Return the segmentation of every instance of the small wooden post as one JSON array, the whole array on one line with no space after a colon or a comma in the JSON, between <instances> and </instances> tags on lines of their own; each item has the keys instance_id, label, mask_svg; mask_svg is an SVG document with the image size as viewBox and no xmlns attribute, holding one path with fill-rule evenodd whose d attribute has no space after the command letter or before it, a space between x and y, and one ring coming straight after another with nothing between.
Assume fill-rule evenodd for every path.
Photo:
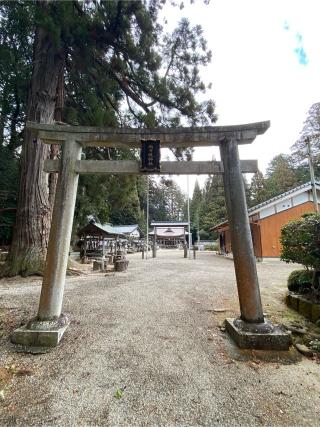
<instances>
[{"instance_id":1,"label":"small wooden post","mask_svg":"<svg viewBox=\"0 0 320 427\"><path fill-rule=\"evenodd\" d=\"M231 235L231 240L237 284L240 305L241 319L246 322L253 323L263 323L264 319L254 254L245 194L243 178L240 167L238 148L237 140L224 140L220 145L221 159L223 163L224 172L223 177L227 212Z\"/></svg>"},{"instance_id":2,"label":"small wooden post","mask_svg":"<svg viewBox=\"0 0 320 427\"><path fill-rule=\"evenodd\" d=\"M187 258L188 256L188 249L186 244L185 241L183 246L184 252L184 258Z\"/></svg>"},{"instance_id":3,"label":"small wooden post","mask_svg":"<svg viewBox=\"0 0 320 427\"><path fill-rule=\"evenodd\" d=\"M184 226L183 246L184 254L184 258L187 258L188 256L188 248L186 240L186 231Z\"/></svg>"},{"instance_id":4,"label":"small wooden post","mask_svg":"<svg viewBox=\"0 0 320 427\"><path fill-rule=\"evenodd\" d=\"M154 231L153 247L153 258L156 258L157 246L156 248L157 244L157 241L156 228L155 226Z\"/></svg>"},{"instance_id":5,"label":"small wooden post","mask_svg":"<svg viewBox=\"0 0 320 427\"><path fill-rule=\"evenodd\" d=\"M102 242L102 252L101 267L101 271L105 271L106 269L105 251L105 246L104 248L105 240L104 236L103 235Z\"/></svg>"},{"instance_id":6,"label":"small wooden post","mask_svg":"<svg viewBox=\"0 0 320 427\"><path fill-rule=\"evenodd\" d=\"M87 237L85 234L84 241L84 250L83 255L84 261L86 260L86 256L87 244Z\"/></svg>"},{"instance_id":7,"label":"small wooden post","mask_svg":"<svg viewBox=\"0 0 320 427\"><path fill-rule=\"evenodd\" d=\"M38 320L48 320L57 319L61 314L65 281L72 228L78 181L79 176L75 171L76 161L81 159L82 147L74 140L66 140L62 147L62 156L60 164L60 171L58 179L53 212L45 267L38 314Z\"/></svg>"},{"instance_id":8,"label":"small wooden post","mask_svg":"<svg viewBox=\"0 0 320 427\"><path fill-rule=\"evenodd\" d=\"M102 243L102 258L105 258L105 239L103 236Z\"/></svg>"}]
</instances>

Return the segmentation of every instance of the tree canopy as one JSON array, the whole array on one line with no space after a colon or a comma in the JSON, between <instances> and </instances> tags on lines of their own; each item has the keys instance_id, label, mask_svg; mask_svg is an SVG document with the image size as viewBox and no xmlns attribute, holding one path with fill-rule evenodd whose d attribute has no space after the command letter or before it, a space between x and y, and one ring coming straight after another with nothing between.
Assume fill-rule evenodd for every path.
<instances>
[{"instance_id":1,"label":"tree canopy","mask_svg":"<svg viewBox=\"0 0 320 427\"><path fill-rule=\"evenodd\" d=\"M307 145L306 143L308 139L311 144L311 155L312 159L315 169L317 175L320 175L320 102L313 104L308 111L306 119L304 123L298 139L291 148L292 152L293 159L297 165L306 165L308 156L307 155Z\"/></svg>"},{"instance_id":2,"label":"tree canopy","mask_svg":"<svg viewBox=\"0 0 320 427\"><path fill-rule=\"evenodd\" d=\"M290 161L290 156L282 154L279 154L272 159L268 166L266 171L267 183L267 187L271 196L280 194L288 190L297 186L299 181L297 176L296 171Z\"/></svg>"},{"instance_id":3,"label":"tree canopy","mask_svg":"<svg viewBox=\"0 0 320 427\"><path fill-rule=\"evenodd\" d=\"M56 178L50 177L48 189L46 175L42 171L45 158L58 155L56 147L48 150L23 129L25 119L47 123L57 120L76 125L113 126L156 126L203 125L216 122L215 107L213 100L198 100L198 94L204 94L207 89L200 76L200 68L209 64L211 56L200 26L191 26L188 20L182 18L174 30L169 34L159 20L159 14L164 4L163 0L137 1L63 1L31 2L19 0L15 2L3 1L0 5L0 36L2 52L0 66L1 109L0 122L0 146L8 148L13 161L20 160L21 177L15 231L8 263L8 274L40 272L41 266L38 260L45 256ZM76 210L77 221L81 223L89 212L105 220L138 222L143 217L143 185L140 179L132 177L81 177ZM135 154L112 149L92 149L85 152L86 158L109 159L132 158ZM182 197L173 185L166 185L168 195L175 191L179 204L171 203L170 217L181 216ZM176 157L191 156L193 150L175 150ZM88 194L97 189L92 197Z\"/></svg>"},{"instance_id":4,"label":"tree canopy","mask_svg":"<svg viewBox=\"0 0 320 427\"><path fill-rule=\"evenodd\" d=\"M214 236L210 230L214 225L222 221L226 216L226 211L222 178L221 176L215 175L213 176L209 176L205 181L203 189L200 189L198 182L196 182L190 204L191 229L193 236L193 240L196 240L198 237L203 240L211 240Z\"/></svg>"}]
</instances>

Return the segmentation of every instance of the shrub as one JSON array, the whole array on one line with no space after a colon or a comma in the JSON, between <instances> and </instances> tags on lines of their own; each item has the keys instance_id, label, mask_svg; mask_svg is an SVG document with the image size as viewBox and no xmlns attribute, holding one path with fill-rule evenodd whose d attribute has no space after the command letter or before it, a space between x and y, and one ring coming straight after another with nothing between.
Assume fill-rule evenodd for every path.
<instances>
[{"instance_id":1,"label":"shrub","mask_svg":"<svg viewBox=\"0 0 320 427\"><path fill-rule=\"evenodd\" d=\"M217 251L219 248L219 246L217 242L213 242L210 244L205 244L204 246L204 250L211 251Z\"/></svg>"},{"instance_id":2,"label":"shrub","mask_svg":"<svg viewBox=\"0 0 320 427\"><path fill-rule=\"evenodd\" d=\"M320 352L320 342L317 338L316 340L310 341L310 343L309 344L311 349L317 352Z\"/></svg>"},{"instance_id":3,"label":"shrub","mask_svg":"<svg viewBox=\"0 0 320 427\"><path fill-rule=\"evenodd\" d=\"M291 221L282 228L280 241L282 245L281 258L284 261L288 263L299 263L308 268L312 268L316 270L320 269L320 213L310 213L305 215L299 220Z\"/></svg>"},{"instance_id":4,"label":"shrub","mask_svg":"<svg viewBox=\"0 0 320 427\"><path fill-rule=\"evenodd\" d=\"M311 289L312 283L312 279L313 273L309 270L304 269L300 270L296 270L292 271L288 278L288 283L287 281L288 289L289 291L303 293Z\"/></svg>"}]
</instances>

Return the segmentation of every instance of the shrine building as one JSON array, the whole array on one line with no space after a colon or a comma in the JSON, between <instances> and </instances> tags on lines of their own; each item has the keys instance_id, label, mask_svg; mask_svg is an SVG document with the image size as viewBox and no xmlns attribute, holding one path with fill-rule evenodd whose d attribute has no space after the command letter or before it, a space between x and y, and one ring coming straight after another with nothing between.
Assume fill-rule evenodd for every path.
<instances>
[{"instance_id":1,"label":"shrine building","mask_svg":"<svg viewBox=\"0 0 320 427\"><path fill-rule=\"evenodd\" d=\"M282 227L292 220L300 219L304 213L315 211L313 200L311 183L308 182L270 199L253 207L248 210L252 240L255 257L260 260L267 258L276 258L280 257L281 250L280 237ZM210 231L219 233L219 250L221 254L227 254L232 253L230 230L228 220L211 227ZM320 201L320 183L317 181L316 186L318 197Z\"/></svg>"},{"instance_id":2,"label":"shrine building","mask_svg":"<svg viewBox=\"0 0 320 427\"><path fill-rule=\"evenodd\" d=\"M162 248L178 248L184 245L188 240L188 222L151 222L151 226L154 229L148 235L153 239L155 238L158 245Z\"/></svg>"}]
</instances>

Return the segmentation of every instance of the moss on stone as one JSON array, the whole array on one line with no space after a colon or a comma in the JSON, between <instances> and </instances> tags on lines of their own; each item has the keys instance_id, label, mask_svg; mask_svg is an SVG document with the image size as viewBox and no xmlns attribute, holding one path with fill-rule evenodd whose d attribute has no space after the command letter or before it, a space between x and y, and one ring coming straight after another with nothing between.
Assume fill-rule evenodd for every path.
<instances>
[{"instance_id":1,"label":"moss on stone","mask_svg":"<svg viewBox=\"0 0 320 427\"><path fill-rule=\"evenodd\" d=\"M298 311L299 302L299 298L296 295L288 294L287 299L286 301L288 306Z\"/></svg>"},{"instance_id":2,"label":"moss on stone","mask_svg":"<svg viewBox=\"0 0 320 427\"><path fill-rule=\"evenodd\" d=\"M306 317L306 318L311 319L311 313L312 303L311 303L308 301L302 299L299 301L299 305L298 309L299 313Z\"/></svg>"},{"instance_id":3,"label":"moss on stone","mask_svg":"<svg viewBox=\"0 0 320 427\"><path fill-rule=\"evenodd\" d=\"M317 322L320 318L320 304L312 304L311 313L311 317L313 322Z\"/></svg>"}]
</instances>

